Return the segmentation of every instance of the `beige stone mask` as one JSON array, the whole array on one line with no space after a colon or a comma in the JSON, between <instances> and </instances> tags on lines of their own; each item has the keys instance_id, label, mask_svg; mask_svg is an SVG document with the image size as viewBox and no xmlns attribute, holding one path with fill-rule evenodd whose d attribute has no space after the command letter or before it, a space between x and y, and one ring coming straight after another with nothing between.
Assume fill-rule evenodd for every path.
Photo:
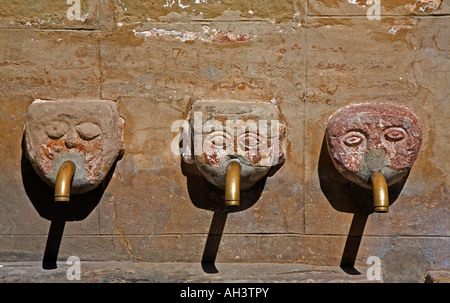
<instances>
[{"instance_id":1,"label":"beige stone mask","mask_svg":"<svg viewBox=\"0 0 450 303\"><path fill-rule=\"evenodd\" d=\"M124 120L119 116L117 103L105 100L92 100L80 101L76 100L54 101L35 100L28 108L25 130L25 152L36 172L46 183L54 187L58 171L62 163L67 160L74 162L76 167L72 183L72 193L81 194L91 190L98 186L104 179L119 155L123 153L125 147L123 138Z\"/></svg>"},{"instance_id":2,"label":"beige stone mask","mask_svg":"<svg viewBox=\"0 0 450 303\"><path fill-rule=\"evenodd\" d=\"M241 189L247 190L267 174L271 167L283 162L286 154L286 127L276 106L270 103L256 102L248 102L229 100L201 100L194 103L191 108L189 122L192 141L192 148L188 154L184 153L184 162L195 163L205 178L211 183L220 188L225 188L225 177L228 164L233 160L237 160L242 164L241 179Z\"/></svg>"}]
</instances>

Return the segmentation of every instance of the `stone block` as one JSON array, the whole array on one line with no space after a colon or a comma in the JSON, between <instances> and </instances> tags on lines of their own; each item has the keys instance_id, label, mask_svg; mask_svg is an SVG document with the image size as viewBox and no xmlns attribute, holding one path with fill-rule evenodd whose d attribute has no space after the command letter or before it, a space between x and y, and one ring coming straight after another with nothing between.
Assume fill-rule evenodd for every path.
<instances>
[{"instance_id":1,"label":"stone block","mask_svg":"<svg viewBox=\"0 0 450 303\"><path fill-rule=\"evenodd\" d=\"M365 16L375 22L382 18L396 16L419 16L448 14L450 7L446 1L438 0L427 0L423 1L407 0L381 0L353 1L347 0L308 0L308 16Z\"/></svg>"},{"instance_id":2,"label":"stone block","mask_svg":"<svg viewBox=\"0 0 450 303\"><path fill-rule=\"evenodd\" d=\"M22 1L18 0L6 0L2 2L2 9L0 12L0 28L21 29L39 28L42 29L71 29L76 30L83 29L90 30L97 29L99 25L98 14L99 16L99 1L79 0L74 0L70 1L62 0L48 0L38 1L26 0Z\"/></svg>"},{"instance_id":3,"label":"stone block","mask_svg":"<svg viewBox=\"0 0 450 303\"><path fill-rule=\"evenodd\" d=\"M19 96L46 99L55 99L98 98L100 94L99 82L98 43L96 34L83 31L52 31L30 30L0 30L0 38L3 42L0 47L0 76L3 80L0 84L0 95L6 97Z\"/></svg>"},{"instance_id":4,"label":"stone block","mask_svg":"<svg viewBox=\"0 0 450 303\"><path fill-rule=\"evenodd\" d=\"M176 1L170 0L164 1L151 2L147 1L125 1L117 3L115 8L117 21L124 23L154 21L170 22L203 21L214 19L228 21L253 20L261 20L275 22L286 22L291 21L297 17L296 13L305 8L304 4L305 0L296 0L268 1L260 0L251 2L239 0L223 1L192 0Z\"/></svg>"}]
</instances>

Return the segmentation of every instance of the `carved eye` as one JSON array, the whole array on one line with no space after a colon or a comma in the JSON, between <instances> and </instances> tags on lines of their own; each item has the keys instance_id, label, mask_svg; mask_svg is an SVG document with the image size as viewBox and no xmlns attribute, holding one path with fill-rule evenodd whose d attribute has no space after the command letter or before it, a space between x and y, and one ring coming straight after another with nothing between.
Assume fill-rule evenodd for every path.
<instances>
[{"instance_id":1,"label":"carved eye","mask_svg":"<svg viewBox=\"0 0 450 303\"><path fill-rule=\"evenodd\" d=\"M226 135L227 134L222 131L215 131L207 136L205 139L205 142L209 142L209 147L213 149L219 149L224 150L227 148L227 144L231 144Z\"/></svg>"},{"instance_id":2,"label":"carved eye","mask_svg":"<svg viewBox=\"0 0 450 303\"><path fill-rule=\"evenodd\" d=\"M95 138L101 134L101 130L98 125L95 124L90 122L84 122L76 126L76 129L81 138L85 140L91 140Z\"/></svg>"},{"instance_id":3,"label":"carved eye","mask_svg":"<svg viewBox=\"0 0 450 303\"><path fill-rule=\"evenodd\" d=\"M239 139L240 147L243 150L248 150L256 148L259 144L259 138L258 134L249 132L247 132Z\"/></svg>"},{"instance_id":4,"label":"carved eye","mask_svg":"<svg viewBox=\"0 0 450 303\"><path fill-rule=\"evenodd\" d=\"M46 133L50 139L51 139L55 140L60 138L66 133L68 129L68 125L64 122L50 122L46 128Z\"/></svg>"},{"instance_id":5,"label":"carved eye","mask_svg":"<svg viewBox=\"0 0 450 303\"><path fill-rule=\"evenodd\" d=\"M211 143L214 148L225 148L226 146L226 138L223 136L214 136L216 137L212 138Z\"/></svg>"},{"instance_id":6,"label":"carved eye","mask_svg":"<svg viewBox=\"0 0 450 303\"><path fill-rule=\"evenodd\" d=\"M346 146L352 147L357 146L364 142L365 141L365 137L362 133L354 131L347 133L343 138L342 140Z\"/></svg>"},{"instance_id":7,"label":"carved eye","mask_svg":"<svg viewBox=\"0 0 450 303\"><path fill-rule=\"evenodd\" d=\"M385 138L390 141L400 141L406 137L406 132L403 128L397 127L393 127L388 129L385 131Z\"/></svg>"}]
</instances>

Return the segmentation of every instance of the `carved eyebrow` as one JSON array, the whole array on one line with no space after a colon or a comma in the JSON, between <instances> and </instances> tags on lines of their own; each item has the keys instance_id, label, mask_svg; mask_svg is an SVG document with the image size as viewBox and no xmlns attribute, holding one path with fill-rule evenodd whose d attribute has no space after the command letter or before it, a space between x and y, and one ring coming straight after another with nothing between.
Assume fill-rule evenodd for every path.
<instances>
[{"instance_id":1,"label":"carved eyebrow","mask_svg":"<svg viewBox=\"0 0 450 303\"><path fill-rule=\"evenodd\" d=\"M343 131L339 134L337 135L343 137L351 133L355 133L360 134L366 138L368 137L368 136L367 132L362 129L358 128L350 128Z\"/></svg>"}]
</instances>

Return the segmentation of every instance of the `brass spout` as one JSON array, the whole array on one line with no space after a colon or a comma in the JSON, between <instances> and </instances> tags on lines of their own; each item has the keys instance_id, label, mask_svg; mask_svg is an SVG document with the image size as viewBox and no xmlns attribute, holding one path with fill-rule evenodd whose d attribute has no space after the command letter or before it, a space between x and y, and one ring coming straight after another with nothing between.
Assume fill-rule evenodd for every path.
<instances>
[{"instance_id":1,"label":"brass spout","mask_svg":"<svg viewBox=\"0 0 450 303\"><path fill-rule=\"evenodd\" d=\"M388 212L389 208L389 203L388 190L387 183L385 178L381 172L373 172L370 177L372 185L373 195L373 206L375 212Z\"/></svg>"},{"instance_id":2,"label":"brass spout","mask_svg":"<svg viewBox=\"0 0 450 303\"><path fill-rule=\"evenodd\" d=\"M75 164L71 161L65 161L61 166L58 172L56 180L55 189L55 202L69 202L70 198L71 181L75 171Z\"/></svg>"},{"instance_id":3,"label":"brass spout","mask_svg":"<svg viewBox=\"0 0 450 303\"><path fill-rule=\"evenodd\" d=\"M226 206L240 206L240 181L241 165L239 161L235 160L236 161L231 161L228 165L226 174L225 197L225 202Z\"/></svg>"}]
</instances>

